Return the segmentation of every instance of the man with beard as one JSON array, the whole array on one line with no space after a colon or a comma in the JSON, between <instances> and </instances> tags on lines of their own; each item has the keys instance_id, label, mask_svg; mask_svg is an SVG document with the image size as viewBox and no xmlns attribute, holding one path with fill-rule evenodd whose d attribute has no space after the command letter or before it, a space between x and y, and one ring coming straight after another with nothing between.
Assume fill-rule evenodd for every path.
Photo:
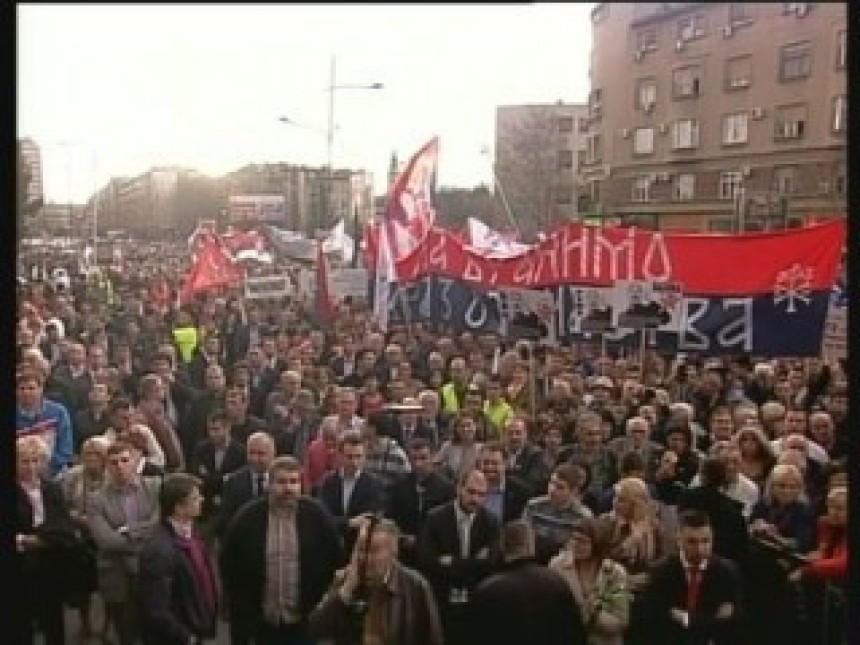
<instances>
[{"instance_id":1,"label":"man with beard","mask_svg":"<svg viewBox=\"0 0 860 645\"><path fill-rule=\"evenodd\" d=\"M228 528L221 554L221 571L230 614L232 645L244 645L253 642L259 645L308 642L308 617L323 595L341 559L341 544L331 519L318 502L301 494L302 480L302 465L292 456L280 456L272 462L268 472L269 482L267 495L252 501L242 508Z\"/></svg>"}]
</instances>

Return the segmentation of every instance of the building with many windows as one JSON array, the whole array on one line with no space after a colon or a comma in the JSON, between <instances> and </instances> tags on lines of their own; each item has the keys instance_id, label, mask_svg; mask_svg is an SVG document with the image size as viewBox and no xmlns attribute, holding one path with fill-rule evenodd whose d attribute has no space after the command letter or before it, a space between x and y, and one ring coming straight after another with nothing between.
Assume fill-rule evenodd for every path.
<instances>
[{"instance_id":1,"label":"building with many windows","mask_svg":"<svg viewBox=\"0 0 860 645\"><path fill-rule=\"evenodd\" d=\"M579 187L579 165L584 153L584 130L587 106L583 104L568 104L560 102L553 104L535 104L497 107L495 130L495 172L497 183L496 189L502 199L502 208L509 208L520 229L527 235L543 229L550 229L562 222L577 217L583 210Z\"/></svg>"},{"instance_id":2,"label":"building with many windows","mask_svg":"<svg viewBox=\"0 0 860 645\"><path fill-rule=\"evenodd\" d=\"M23 138L18 140L18 145L22 161L25 165L28 179L26 187L26 203L31 204L44 202L43 173L41 151L39 147L32 138Z\"/></svg>"},{"instance_id":3,"label":"building with many windows","mask_svg":"<svg viewBox=\"0 0 860 645\"><path fill-rule=\"evenodd\" d=\"M593 48L591 58L587 132L581 172L595 206L619 221L652 228L722 231L771 229L846 215L847 105L846 52L847 3L686 3L601 3L592 12Z\"/></svg>"}]
</instances>

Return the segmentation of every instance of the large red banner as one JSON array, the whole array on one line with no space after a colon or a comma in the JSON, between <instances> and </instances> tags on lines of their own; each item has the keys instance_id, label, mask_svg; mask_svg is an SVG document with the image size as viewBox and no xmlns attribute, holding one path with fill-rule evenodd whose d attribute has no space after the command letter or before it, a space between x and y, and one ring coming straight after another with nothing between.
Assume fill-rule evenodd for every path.
<instances>
[{"instance_id":1,"label":"large red banner","mask_svg":"<svg viewBox=\"0 0 860 645\"><path fill-rule=\"evenodd\" d=\"M396 262L397 282L409 282L432 275L458 279L489 289L504 287L535 288L567 284L608 286L619 280L664 280L679 283L686 294L713 295L751 295L772 292L776 283L788 272L801 277L808 289L829 289L834 283L845 238L845 223L831 222L788 231L731 235L697 234L677 234L618 227L598 227L570 224L558 229L547 239L522 256L502 259L486 257L469 249L452 233L436 228L430 230L420 247Z\"/></svg>"}]
</instances>

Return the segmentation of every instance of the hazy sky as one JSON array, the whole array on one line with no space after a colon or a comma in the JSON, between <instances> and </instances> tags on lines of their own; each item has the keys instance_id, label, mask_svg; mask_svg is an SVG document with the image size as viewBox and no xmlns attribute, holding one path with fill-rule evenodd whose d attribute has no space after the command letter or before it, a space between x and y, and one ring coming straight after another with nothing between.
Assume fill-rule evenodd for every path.
<instances>
[{"instance_id":1,"label":"hazy sky","mask_svg":"<svg viewBox=\"0 0 860 645\"><path fill-rule=\"evenodd\" d=\"M157 164L182 164L216 176L251 162L281 161L317 165L325 164L330 62L336 56L336 84L384 83L384 90L343 89L335 92L333 165L373 171L377 194L382 191L392 150L404 160L434 135L440 135L439 185L471 186L491 180L490 164L480 147L493 145L496 105L587 100L590 41L589 13L594 3L499 6L104 5L18 5L18 132L42 145L46 199L55 201L82 200L111 176L138 174ZM278 123L279 115L304 123L305 128Z\"/></svg>"}]
</instances>

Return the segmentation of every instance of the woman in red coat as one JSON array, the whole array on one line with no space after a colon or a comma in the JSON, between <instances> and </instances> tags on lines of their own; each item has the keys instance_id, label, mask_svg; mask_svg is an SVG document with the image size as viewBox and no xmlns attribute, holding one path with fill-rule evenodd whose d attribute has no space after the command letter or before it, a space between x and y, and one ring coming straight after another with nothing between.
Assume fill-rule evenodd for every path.
<instances>
[{"instance_id":1,"label":"woman in red coat","mask_svg":"<svg viewBox=\"0 0 860 645\"><path fill-rule=\"evenodd\" d=\"M831 489L827 496L827 512L819 519L817 527L817 550L811 553L811 561L791 574L791 579L797 581L808 578L830 581L844 584L847 580L848 570L847 499L847 487L838 486Z\"/></svg>"}]
</instances>

